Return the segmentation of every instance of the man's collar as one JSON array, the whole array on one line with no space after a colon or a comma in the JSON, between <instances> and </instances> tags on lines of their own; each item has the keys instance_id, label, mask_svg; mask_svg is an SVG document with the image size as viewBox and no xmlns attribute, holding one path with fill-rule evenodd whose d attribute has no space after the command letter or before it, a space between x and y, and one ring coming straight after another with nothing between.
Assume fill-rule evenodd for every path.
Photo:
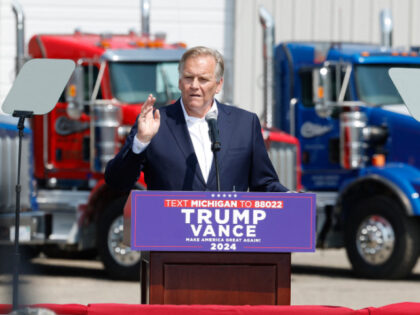
<instances>
[{"instance_id":1,"label":"man's collar","mask_svg":"<svg viewBox=\"0 0 420 315\"><path fill-rule=\"evenodd\" d=\"M195 121L199 120L204 119L204 117L202 118L195 117L193 116L189 116L186 110L181 96L180 101L181 107L184 115L185 121ZM213 99L213 102L211 107L208 113L211 112L215 112L218 114L217 100Z\"/></svg>"}]
</instances>

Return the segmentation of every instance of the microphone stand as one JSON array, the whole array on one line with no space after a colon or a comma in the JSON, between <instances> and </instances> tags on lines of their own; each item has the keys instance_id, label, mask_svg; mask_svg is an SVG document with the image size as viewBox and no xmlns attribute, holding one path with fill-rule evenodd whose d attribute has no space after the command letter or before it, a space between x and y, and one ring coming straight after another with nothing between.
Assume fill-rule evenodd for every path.
<instances>
[{"instance_id":1,"label":"microphone stand","mask_svg":"<svg viewBox=\"0 0 420 315\"><path fill-rule=\"evenodd\" d=\"M212 150L214 158L215 165L216 175L217 191L219 192L221 191L220 184L220 177L218 161L217 156L217 152L220 151L221 147L221 146L220 142L212 142L211 150Z\"/></svg>"},{"instance_id":2,"label":"microphone stand","mask_svg":"<svg viewBox=\"0 0 420 315\"><path fill-rule=\"evenodd\" d=\"M19 131L18 154L18 169L17 173L16 196L15 223L15 229L14 252L14 261L13 284L13 310L18 310L18 296L19 274L20 253L19 252L19 240L20 218L20 199L21 187L20 183L21 161L22 144L24 125L25 118L29 118L33 116L33 111L23 111L15 110L13 113L13 117L19 117L17 128Z\"/></svg>"}]
</instances>

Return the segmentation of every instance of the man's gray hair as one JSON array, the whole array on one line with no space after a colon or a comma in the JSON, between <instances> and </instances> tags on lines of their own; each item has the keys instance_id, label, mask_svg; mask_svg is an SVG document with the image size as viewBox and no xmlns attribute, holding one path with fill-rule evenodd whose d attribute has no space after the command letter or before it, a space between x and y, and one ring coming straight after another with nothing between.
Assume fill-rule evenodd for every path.
<instances>
[{"instance_id":1,"label":"man's gray hair","mask_svg":"<svg viewBox=\"0 0 420 315\"><path fill-rule=\"evenodd\" d=\"M224 62L223 57L217 50L202 46L197 46L187 50L183 55L179 63L178 69L180 78L181 77L184 67L186 60L190 58L194 58L200 56L211 56L215 59L216 65L215 70L215 74L217 82L220 82L223 76L224 72Z\"/></svg>"}]
</instances>

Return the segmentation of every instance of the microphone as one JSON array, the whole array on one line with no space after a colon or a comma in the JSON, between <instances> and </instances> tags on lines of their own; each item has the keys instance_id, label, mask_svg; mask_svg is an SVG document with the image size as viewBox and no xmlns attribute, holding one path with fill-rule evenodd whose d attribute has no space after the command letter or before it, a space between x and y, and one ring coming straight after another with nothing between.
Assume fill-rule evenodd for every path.
<instances>
[{"instance_id":1,"label":"microphone","mask_svg":"<svg viewBox=\"0 0 420 315\"><path fill-rule=\"evenodd\" d=\"M221 147L221 144L219 136L219 131L217 125L217 112L213 111L206 114L205 119L207 121L209 129L209 136L212 143L211 149L213 153L215 166L216 176L217 191L221 192L220 179L219 168L217 156L217 151L220 151Z\"/></svg>"},{"instance_id":2,"label":"microphone","mask_svg":"<svg viewBox=\"0 0 420 315\"><path fill-rule=\"evenodd\" d=\"M217 112L213 111L206 114L205 119L207 121L209 129L209 136L212 143L212 147L211 148L213 152L215 152L220 151L221 147L219 132L217 125Z\"/></svg>"}]
</instances>

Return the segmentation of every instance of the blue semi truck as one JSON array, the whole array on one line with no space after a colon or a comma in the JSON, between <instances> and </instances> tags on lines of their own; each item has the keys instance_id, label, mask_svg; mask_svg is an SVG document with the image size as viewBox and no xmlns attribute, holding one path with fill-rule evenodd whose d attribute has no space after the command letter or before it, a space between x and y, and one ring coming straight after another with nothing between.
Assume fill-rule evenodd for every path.
<instances>
[{"instance_id":1,"label":"blue semi truck","mask_svg":"<svg viewBox=\"0 0 420 315\"><path fill-rule=\"evenodd\" d=\"M302 184L306 190L316 192L318 208L317 241L320 247L345 247L354 271L361 276L377 278L400 278L410 273L418 258L420 245L420 123L411 117L389 76L388 70L393 67L420 68L420 56L416 50L401 51L380 45L324 42L289 42L280 44L274 48L275 77L273 125L298 138L301 148Z\"/></svg>"}]
</instances>

